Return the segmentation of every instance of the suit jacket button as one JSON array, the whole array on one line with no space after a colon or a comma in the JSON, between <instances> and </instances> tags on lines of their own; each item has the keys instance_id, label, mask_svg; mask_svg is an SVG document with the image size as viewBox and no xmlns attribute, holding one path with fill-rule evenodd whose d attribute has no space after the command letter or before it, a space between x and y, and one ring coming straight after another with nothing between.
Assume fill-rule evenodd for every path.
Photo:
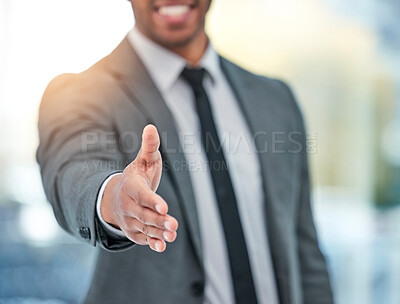
<instances>
[{"instance_id":1,"label":"suit jacket button","mask_svg":"<svg viewBox=\"0 0 400 304\"><path fill-rule=\"evenodd\" d=\"M202 295L204 291L204 283L200 281L196 281L192 283L190 287L190 291L193 296L198 297Z\"/></svg>"},{"instance_id":2,"label":"suit jacket button","mask_svg":"<svg viewBox=\"0 0 400 304\"><path fill-rule=\"evenodd\" d=\"M80 226L79 231L80 236L86 240L90 240L91 238L90 229L87 227L81 227Z\"/></svg>"}]
</instances>

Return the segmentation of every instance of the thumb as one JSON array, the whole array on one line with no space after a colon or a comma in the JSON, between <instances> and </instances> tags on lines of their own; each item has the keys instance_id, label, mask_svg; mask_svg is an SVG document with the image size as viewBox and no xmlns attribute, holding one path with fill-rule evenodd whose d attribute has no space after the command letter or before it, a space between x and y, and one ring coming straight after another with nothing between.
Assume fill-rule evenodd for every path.
<instances>
[{"instance_id":1,"label":"thumb","mask_svg":"<svg viewBox=\"0 0 400 304\"><path fill-rule=\"evenodd\" d=\"M159 154L158 150L160 145L160 140L157 129L154 125L150 124L143 129L142 137L142 141L140 157L141 158L147 162L151 162L156 160L159 158Z\"/></svg>"}]
</instances>

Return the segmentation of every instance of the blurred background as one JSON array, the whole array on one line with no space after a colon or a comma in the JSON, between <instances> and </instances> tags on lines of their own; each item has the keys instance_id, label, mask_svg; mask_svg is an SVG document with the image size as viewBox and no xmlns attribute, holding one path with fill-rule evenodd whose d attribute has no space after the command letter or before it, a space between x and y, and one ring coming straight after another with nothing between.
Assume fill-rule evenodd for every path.
<instances>
[{"instance_id":1,"label":"blurred background","mask_svg":"<svg viewBox=\"0 0 400 304\"><path fill-rule=\"evenodd\" d=\"M400 0L214 0L207 24L208 32L216 49L231 60L257 73L283 79L291 84L302 107L308 127L313 189L313 207L322 249L327 258L337 304L389 304L400 303L400 25ZM77 242L59 228L44 195L35 156L38 139L36 126L38 108L42 94L48 82L59 73L82 71L112 51L134 24L129 2L122 0L36 0L0 1L0 303L79 303L88 288L95 254L95 249Z\"/></svg>"}]
</instances>

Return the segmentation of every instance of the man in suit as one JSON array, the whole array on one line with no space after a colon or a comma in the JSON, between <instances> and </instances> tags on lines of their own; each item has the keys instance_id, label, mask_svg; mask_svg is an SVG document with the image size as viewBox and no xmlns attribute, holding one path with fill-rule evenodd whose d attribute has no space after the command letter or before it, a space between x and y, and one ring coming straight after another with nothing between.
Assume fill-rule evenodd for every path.
<instances>
[{"instance_id":1,"label":"man in suit","mask_svg":"<svg viewBox=\"0 0 400 304\"><path fill-rule=\"evenodd\" d=\"M212 47L204 30L204 22L211 0L131 0L136 22L135 27L112 53L81 74L61 74L50 83L43 97L39 120L40 145L37 154L46 194L60 225L77 238L101 247L86 303L270 303L274 304L333 303L325 261L319 249L311 211L305 132L300 111L289 88L283 82L251 74L218 55Z\"/></svg>"}]
</instances>

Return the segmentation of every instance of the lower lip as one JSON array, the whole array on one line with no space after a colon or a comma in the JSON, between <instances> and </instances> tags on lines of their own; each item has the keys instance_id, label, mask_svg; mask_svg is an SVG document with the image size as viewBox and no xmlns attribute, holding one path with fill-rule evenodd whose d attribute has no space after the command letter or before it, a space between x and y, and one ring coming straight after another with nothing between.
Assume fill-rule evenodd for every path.
<instances>
[{"instance_id":1,"label":"lower lip","mask_svg":"<svg viewBox=\"0 0 400 304\"><path fill-rule=\"evenodd\" d=\"M190 8L189 11L184 14L176 16L168 16L160 14L157 10L155 13L159 19L160 19L165 23L172 26L176 26L184 24L190 17L192 14L193 8Z\"/></svg>"}]
</instances>

